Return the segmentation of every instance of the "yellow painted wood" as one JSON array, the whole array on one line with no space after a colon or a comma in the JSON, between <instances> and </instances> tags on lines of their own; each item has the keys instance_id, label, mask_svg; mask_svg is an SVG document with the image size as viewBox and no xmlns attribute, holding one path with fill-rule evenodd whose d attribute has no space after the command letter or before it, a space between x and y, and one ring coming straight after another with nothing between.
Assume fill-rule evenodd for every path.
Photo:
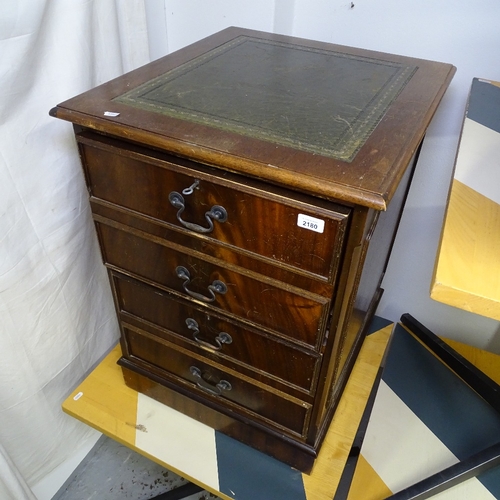
<instances>
[{"instance_id":1,"label":"yellow painted wood","mask_svg":"<svg viewBox=\"0 0 500 500\"><path fill-rule=\"evenodd\" d=\"M431 290L431 297L436 300L465 310L495 319L500 321L500 205L455 179L452 184L446 217L443 229L440 248Z\"/></svg>"},{"instance_id":2,"label":"yellow painted wood","mask_svg":"<svg viewBox=\"0 0 500 500\"><path fill-rule=\"evenodd\" d=\"M392 324L366 338L354 367L311 475L302 474L307 500L331 500L335 492L384 353L392 330ZM224 499L228 497L180 471L137 448L135 444L137 404L137 392L125 386L120 368L116 363L121 354L120 346L116 346L111 352L85 380L73 392L63 404L63 410L67 413L174 472L203 487ZM75 400L75 396L79 393L83 394Z\"/></svg>"},{"instance_id":3,"label":"yellow painted wood","mask_svg":"<svg viewBox=\"0 0 500 500\"><path fill-rule=\"evenodd\" d=\"M135 443L137 404L137 392L127 387L124 382L121 371L116 363L121 355L121 350L118 344L62 404L63 411L100 431L104 434L129 447L133 447Z\"/></svg>"},{"instance_id":4,"label":"yellow painted wood","mask_svg":"<svg viewBox=\"0 0 500 500\"><path fill-rule=\"evenodd\" d=\"M489 377L497 383L500 384L500 355L485 351L475 347L471 346L449 339L442 339L446 343Z\"/></svg>"},{"instance_id":5,"label":"yellow painted wood","mask_svg":"<svg viewBox=\"0 0 500 500\"><path fill-rule=\"evenodd\" d=\"M137 425L136 421L138 394L135 390L128 388L123 381L121 368L116 364L121 355L121 348L118 344L62 404L63 411L158 464L213 493L223 500L234 500L229 497L181 471L169 464L164 462L135 446Z\"/></svg>"},{"instance_id":6,"label":"yellow painted wood","mask_svg":"<svg viewBox=\"0 0 500 500\"><path fill-rule=\"evenodd\" d=\"M393 493L382 480L372 467L362 455L360 455L357 462L351 488L350 488L347 500L384 500Z\"/></svg>"},{"instance_id":7,"label":"yellow painted wood","mask_svg":"<svg viewBox=\"0 0 500 500\"><path fill-rule=\"evenodd\" d=\"M307 500L331 500L337 488L339 482L374 382L392 330L393 324L369 336L365 340L335 414L313 469L311 475L302 474Z\"/></svg>"},{"instance_id":8,"label":"yellow painted wood","mask_svg":"<svg viewBox=\"0 0 500 500\"><path fill-rule=\"evenodd\" d=\"M331 500L335 493L372 387L392 330L392 325L389 326L367 337L355 365L311 475L302 474L307 500ZM230 498L202 484L197 480L135 447L137 401L137 392L129 388L124 384L120 368L116 363L121 354L120 346L116 346L111 352L85 380L73 392L62 405L64 411L150 459L200 485L224 499ZM356 470L348 500L377 500L383 498L388 494L383 483L375 477L376 473L363 466L362 457ZM500 384L500 356L451 340L443 339L453 348L494 380Z\"/></svg>"}]
</instances>

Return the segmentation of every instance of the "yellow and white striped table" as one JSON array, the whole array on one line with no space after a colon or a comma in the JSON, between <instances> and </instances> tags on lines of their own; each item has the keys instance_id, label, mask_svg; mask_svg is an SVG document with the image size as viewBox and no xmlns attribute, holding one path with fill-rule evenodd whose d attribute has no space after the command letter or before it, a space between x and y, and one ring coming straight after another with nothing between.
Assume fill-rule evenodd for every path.
<instances>
[{"instance_id":1,"label":"yellow and white striped table","mask_svg":"<svg viewBox=\"0 0 500 500\"><path fill-rule=\"evenodd\" d=\"M461 136L437 260L431 287L431 297L435 300L500 321L500 83L475 78L472 84Z\"/></svg>"}]
</instances>

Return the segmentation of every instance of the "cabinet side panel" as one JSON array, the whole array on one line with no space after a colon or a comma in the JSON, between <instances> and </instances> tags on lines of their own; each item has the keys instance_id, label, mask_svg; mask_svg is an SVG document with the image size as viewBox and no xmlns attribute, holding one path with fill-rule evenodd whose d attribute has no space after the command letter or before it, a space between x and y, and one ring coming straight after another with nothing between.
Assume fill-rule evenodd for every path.
<instances>
[{"instance_id":1,"label":"cabinet side panel","mask_svg":"<svg viewBox=\"0 0 500 500\"><path fill-rule=\"evenodd\" d=\"M390 204L387 211L378 213L378 220L371 236L368 249L359 283L358 289L354 306L354 310L364 311L368 310L374 294L380 286L385 273L398 228L415 168L416 165L417 155L415 155L406 171Z\"/></svg>"},{"instance_id":2,"label":"cabinet side panel","mask_svg":"<svg viewBox=\"0 0 500 500\"><path fill-rule=\"evenodd\" d=\"M329 368L322 397L318 399L320 406L316 419L317 427L311 426L310 440L317 446L323 439L366 333L366 328L374 314L382 293L381 284L391 252L412 178L418 156L418 151L410 163L400 183L388 210L384 212L376 212L372 209L369 210L364 238L360 246L354 249L340 317L332 343L333 355L329 362Z\"/></svg>"}]
</instances>

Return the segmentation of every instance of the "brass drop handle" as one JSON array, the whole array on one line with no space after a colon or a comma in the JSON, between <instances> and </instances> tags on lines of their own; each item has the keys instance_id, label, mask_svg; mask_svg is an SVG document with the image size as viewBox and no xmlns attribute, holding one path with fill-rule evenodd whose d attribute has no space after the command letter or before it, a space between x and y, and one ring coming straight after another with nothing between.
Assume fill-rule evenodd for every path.
<instances>
[{"instance_id":1,"label":"brass drop handle","mask_svg":"<svg viewBox=\"0 0 500 500\"><path fill-rule=\"evenodd\" d=\"M193 337L196 342L203 347L207 348L213 351L220 351L224 344L228 344L232 343L232 338L229 334L225 332L221 332L214 338L216 345L214 345L207 341L200 338L200 332L198 323L192 318L187 318L185 321L188 328L193 331Z\"/></svg>"},{"instance_id":2,"label":"brass drop handle","mask_svg":"<svg viewBox=\"0 0 500 500\"><path fill-rule=\"evenodd\" d=\"M186 228L198 233L209 233L213 231L214 228L213 219L221 223L225 222L228 218L226 209L219 205L214 205L210 210L205 213L205 218L208 224L208 227L204 227L200 225L183 220L181 216L185 209L185 201L183 195L191 195L200 183L197 179L192 185L184 189L181 194L173 190L169 195L169 200L172 205L173 206L178 209L176 216L178 221Z\"/></svg>"},{"instance_id":3,"label":"brass drop handle","mask_svg":"<svg viewBox=\"0 0 500 500\"><path fill-rule=\"evenodd\" d=\"M210 303L215 301L216 297L215 293L224 294L227 292L227 287L225 283L219 280L215 280L207 287L210 295L208 297L202 294L193 291L188 289L189 284L191 279L188 269L182 266L177 266L175 271L178 278L184 279L183 288L186 292L190 296L206 303Z\"/></svg>"},{"instance_id":4,"label":"brass drop handle","mask_svg":"<svg viewBox=\"0 0 500 500\"><path fill-rule=\"evenodd\" d=\"M197 379L196 382L197 387L208 393L212 395L218 396L222 395L222 391L230 391L232 388L231 383L225 380L221 380L214 386L204 380L202 372L199 368L195 366L191 366L190 369L191 374Z\"/></svg>"}]
</instances>

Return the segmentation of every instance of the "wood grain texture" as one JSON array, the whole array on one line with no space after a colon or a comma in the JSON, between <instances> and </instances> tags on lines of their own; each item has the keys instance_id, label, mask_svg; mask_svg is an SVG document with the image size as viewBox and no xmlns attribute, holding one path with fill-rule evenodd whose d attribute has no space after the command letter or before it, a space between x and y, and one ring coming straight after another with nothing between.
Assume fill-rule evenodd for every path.
<instances>
[{"instance_id":1,"label":"wood grain texture","mask_svg":"<svg viewBox=\"0 0 500 500\"><path fill-rule=\"evenodd\" d=\"M189 348L211 360L247 374L262 382L285 391L294 396L303 398L313 393L317 379L316 369L321 358L319 354L315 352L298 345L294 345L264 331L245 325L199 306L193 303L113 272L113 282L121 315L121 320L177 345ZM224 342L224 333L230 337L229 341Z\"/></svg>"},{"instance_id":2,"label":"wood grain texture","mask_svg":"<svg viewBox=\"0 0 500 500\"><path fill-rule=\"evenodd\" d=\"M110 352L61 405L64 412L101 432L109 437L171 471L204 488L225 500L232 500L231 498L205 484L201 483L198 479L144 451L136 446L138 392L125 385L122 372L117 362L121 355L121 349L118 344ZM74 397L80 393L82 394L76 401Z\"/></svg>"},{"instance_id":3,"label":"wood grain texture","mask_svg":"<svg viewBox=\"0 0 500 500\"><path fill-rule=\"evenodd\" d=\"M431 298L470 312L500 320L500 205L455 179L452 184L446 217L443 229L440 248L431 290Z\"/></svg>"},{"instance_id":4,"label":"wood grain texture","mask_svg":"<svg viewBox=\"0 0 500 500\"><path fill-rule=\"evenodd\" d=\"M137 392L124 385L123 376L116 362L121 355L121 350L118 344L71 394L64 402L62 407L65 412L91 426L106 435L129 447L133 448L135 443L137 403Z\"/></svg>"},{"instance_id":5,"label":"wood grain texture","mask_svg":"<svg viewBox=\"0 0 500 500\"><path fill-rule=\"evenodd\" d=\"M207 298L206 306L225 311L279 332L312 346L317 346L322 341L320 333L327 318L329 300L279 283L258 275L251 275L243 270L231 268L222 262L211 262L188 253L189 250L174 246L165 241L152 241L148 235L135 234L127 228L118 229L107 223L98 222L98 233L106 265L113 269L147 280L166 289L180 293L185 297L190 297L194 293ZM217 280L222 281L227 287L227 291L223 293L213 292L213 298L208 288ZM176 274L177 267L183 267L188 270L190 278L189 282ZM125 250L134 248L134 252Z\"/></svg>"},{"instance_id":6,"label":"wood grain texture","mask_svg":"<svg viewBox=\"0 0 500 500\"><path fill-rule=\"evenodd\" d=\"M391 479L390 466L387 462L391 459L385 459L382 453L376 458L371 450L366 457L359 456L349 493L348 500L382 500L387 498L397 490L391 491L379 475L380 474L387 480ZM398 401L401 406L399 410L397 405L391 406L391 398L387 398L387 392L383 402L398 416L395 420L406 421L405 425L400 428L401 435L405 435L400 446L385 433L390 431L390 427L381 425L381 419L386 413L380 414L378 423L374 422L370 441L375 447L377 443L383 443L389 440L394 444L395 448L392 454L393 474L392 478L399 477L398 471L401 469L401 478L407 471L400 468L404 467L397 458L409 452L411 444L417 443L411 437L421 435L422 439L420 443L421 448L429 453L433 446L431 440L424 447L425 435L420 433L418 421L411 422L415 414L413 413L411 419L404 418L404 413L408 411L408 406L393 393L394 399ZM498 383L500 379L500 356L453 340L443 338L442 340L455 350L476 367ZM452 489L446 498L479 498L477 489L468 490L464 484L465 488ZM424 462L420 461L418 452L408 455L415 458L415 467L422 467ZM431 474L445 467L442 465L427 473ZM439 456L439 448L435 448L434 453ZM432 439L436 439L436 435L432 433ZM425 454L420 459L426 461ZM425 426L424 422L420 420L420 425ZM372 467L378 468L378 474ZM413 480L403 486L409 486ZM450 401L454 399L450 394ZM370 463L368 463L368 456L370 456ZM463 439L468 440L464 434ZM423 479L422 475L417 479Z\"/></svg>"},{"instance_id":7,"label":"wood grain texture","mask_svg":"<svg viewBox=\"0 0 500 500\"><path fill-rule=\"evenodd\" d=\"M380 362L385 351L392 327L388 326L366 338L340 402L339 409L328 431L324 445L310 475L302 474L307 500L331 500L334 494L377 372ZM135 446L137 396L139 394L125 385L122 373L117 361L121 355L121 348L117 345L86 379L73 392L63 404L63 410L67 413L156 462L188 479L200 484L198 478L190 476L153 456L148 455ZM77 402L72 398L80 392L84 394ZM228 497L209 488L209 490L223 498Z\"/></svg>"},{"instance_id":8,"label":"wood grain texture","mask_svg":"<svg viewBox=\"0 0 500 500\"><path fill-rule=\"evenodd\" d=\"M466 109L442 233L431 286L431 298L461 309L495 319L500 321L500 171L499 167L500 145L500 94L497 82L473 78Z\"/></svg>"},{"instance_id":9,"label":"wood grain texture","mask_svg":"<svg viewBox=\"0 0 500 500\"><path fill-rule=\"evenodd\" d=\"M331 500L337 488L364 410L392 331L392 324L379 331L366 337L339 403L312 472L310 476L303 475L304 484L306 489L307 500Z\"/></svg>"},{"instance_id":10,"label":"wood grain texture","mask_svg":"<svg viewBox=\"0 0 500 500\"><path fill-rule=\"evenodd\" d=\"M122 340L127 347L127 357L131 365L136 363L151 373L170 380L174 384L183 385L200 398L224 403L229 410L243 415L247 415L272 427L284 428L299 436L303 436L311 405L278 391L272 391L265 386L245 377L240 373L208 361L205 357L173 345L124 324L124 335ZM199 372L197 376L192 371L193 367Z\"/></svg>"},{"instance_id":11,"label":"wood grain texture","mask_svg":"<svg viewBox=\"0 0 500 500\"><path fill-rule=\"evenodd\" d=\"M229 406L220 399L211 400L179 385L174 385L168 377L158 376L150 370L143 370L129 362L127 358L123 357L118 361L123 371L125 383L139 392L160 402L172 408L181 413L257 450L306 473L310 472L317 456L316 449L304 443L302 439L287 432L283 426L278 432L274 426L264 426L261 422L242 413L236 413L229 410Z\"/></svg>"},{"instance_id":12,"label":"wood grain texture","mask_svg":"<svg viewBox=\"0 0 500 500\"><path fill-rule=\"evenodd\" d=\"M366 459L361 455L359 455L351 486L349 490L347 500L385 500L392 495L392 491L388 487L381 479Z\"/></svg>"},{"instance_id":13,"label":"wood grain texture","mask_svg":"<svg viewBox=\"0 0 500 500\"><path fill-rule=\"evenodd\" d=\"M452 65L399 56L235 28L230 28L141 68L60 105L52 111L53 115L91 129L167 151L227 170L262 179L300 191L383 210L387 207L410 160L424 136L427 127L455 71ZM209 126L142 110L113 100L131 89L232 40L240 36L251 36L271 41L294 44L298 50L313 49L340 53L344 55L388 62L416 67L415 72L351 163L309 153L292 147L244 136L235 132L215 130ZM116 118L104 118L103 113L110 110L121 113Z\"/></svg>"},{"instance_id":14,"label":"wood grain texture","mask_svg":"<svg viewBox=\"0 0 500 500\"><path fill-rule=\"evenodd\" d=\"M175 192L183 198L184 209L179 216L185 223L195 224L205 229L210 228L205 215L214 206L223 206L227 213L227 222L213 221L213 230L204 234L211 240L256 254L280 264L326 278L331 282L336 278L333 272L339 256L349 213L349 208L331 203L319 211L314 199L304 203L293 199L291 193L272 193L269 186L249 183L245 178L215 177L214 172L194 163L166 157L154 157L151 150L144 150L109 139L105 142L94 135L90 141L87 136L81 139L81 154L83 158L90 192L93 200L106 202L134 214L138 214L160 224L181 229L186 229L177 217L178 210L168 200L169 193ZM312 231L298 225L298 217L301 213L320 219L324 225L322 232ZM182 194L182 190L197 185L189 195Z\"/></svg>"},{"instance_id":15,"label":"wood grain texture","mask_svg":"<svg viewBox=\"0 0 500 500\"><path fill-rule=\"evenodd\" d=\"M414 166L413 159L435 111L455 71L451 65L253 31L230 28L67 101L51 113L74 124L102 256L109 273L122 334L122 367L130 386L221 430L304 471L310 470L320 448L381 295L380 285ZM194 315L205 340L214 342L221 330L231 329L234 340L219 352L194 340L183 323L185 314ZM205 390L230 376L233 390L223 395ZM116 281L119 273L143 287L135 294ZM191 366L200 365L201 375L195 378ZM119 112L108 118L105 111Z\"/></svg>"}]
</instances>

